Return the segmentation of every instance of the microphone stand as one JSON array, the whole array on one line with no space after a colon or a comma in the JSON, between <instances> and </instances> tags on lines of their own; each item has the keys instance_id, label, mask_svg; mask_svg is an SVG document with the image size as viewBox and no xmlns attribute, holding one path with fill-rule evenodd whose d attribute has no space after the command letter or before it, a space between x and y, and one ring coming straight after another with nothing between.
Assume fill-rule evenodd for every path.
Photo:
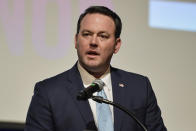
<instances>
[{"instance_id":1,"label":"microphone stand","mask_svg":"<svg viewBox=\"0 0 196 131\"><path fill-rule=\"evenodd\" d=\"M138 123L140 127L144 129L144 131L147 131L146 127L137 119L135 115L124 107L117 103L115 103L106 99L102 98L104 97L98 96L92 96L92 98L91 96L92 100L96 101L96 102L109 104L114 106L115 107L116 107L126 113L131 117Z\"/></svg>"}]
</instances>

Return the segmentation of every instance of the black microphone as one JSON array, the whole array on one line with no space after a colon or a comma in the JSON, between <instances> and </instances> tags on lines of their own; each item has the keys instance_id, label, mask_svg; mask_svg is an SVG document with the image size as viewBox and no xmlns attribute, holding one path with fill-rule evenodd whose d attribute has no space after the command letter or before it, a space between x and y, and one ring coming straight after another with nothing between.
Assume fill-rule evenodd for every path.
<instances>
[{"instance_id":1,"label":"black microphone","mask_svg":"<svg viewBox=\"0 0 196 131\"><path fill-rule=\"evenodd\" d=\"M95 79L97 80L93 81L93 83L89 86L83 90L79 92L78 96L77 94L77 99L80 100L86 100L92 97L93 92L94 93L102 90L104 85L105 85L103 81L99 79Z\"/></svg>"}]
</instances>

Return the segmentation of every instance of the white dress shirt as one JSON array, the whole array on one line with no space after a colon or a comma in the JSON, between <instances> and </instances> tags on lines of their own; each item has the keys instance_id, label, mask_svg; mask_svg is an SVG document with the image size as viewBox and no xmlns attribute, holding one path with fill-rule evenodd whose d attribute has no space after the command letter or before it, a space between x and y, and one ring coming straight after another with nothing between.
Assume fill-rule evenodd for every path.
<instances>
[{"instance_id":1,"label":"white dress shirt","mask_svg":"<svg viewBox=\"0 0 196 131\"><path fill-rule=\"evenodd\" d=\"M105 73L98 79L100 79L105 83L105 87L104 85L103 89L104 90L108 100L113 101L112 86L111 80L110 67L109 67ZM79 63L79 61L77 65L77 66L81 76L83 84L85 88L89 86L96 78L87 72ZM91 99L88 99L88 101L90 105L93 115L96 126L97 124L96 108L96 102ZM114 123L113 107L113 106L110 105L110 109L112 113L112 118ZM95 95L96 97L97 94L97 92L92 95Z\"/></svg>"}]
</instances>

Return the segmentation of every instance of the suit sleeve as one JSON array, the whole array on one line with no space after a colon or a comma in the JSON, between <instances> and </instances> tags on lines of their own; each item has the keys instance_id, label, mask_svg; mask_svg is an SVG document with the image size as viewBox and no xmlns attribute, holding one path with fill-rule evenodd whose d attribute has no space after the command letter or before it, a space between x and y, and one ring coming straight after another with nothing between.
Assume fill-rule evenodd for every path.
<instances>
[{"instance_id":1,"label":"suit sleeve","mask_svg":"<svg viewBox=\"0 0 196 131\"><path fill-rule=\"evenodd\" d=\"M27 115L25 128L24 131L54 131L54 122L52 116L51 110L48 97L47 98L47 93L44 89L42 85L43 84L38 83L35 85L34 94L31 101Z\"/></svg>"},{"instance_id":2,"label":"suit sleeve","mask_svg":"<svg viewBox=\"0 0 196 131\"><path fill-rule=\"evenodd\" d=\"M159 107L157 103L156 97L153 91L149 80L147 79L149 78L146 78L147 86L147 107L146 118L145 123L147 127L148 131L167 131L167 130L164 124L161 116L161 112Z\"/></svg>"}]
</instances>

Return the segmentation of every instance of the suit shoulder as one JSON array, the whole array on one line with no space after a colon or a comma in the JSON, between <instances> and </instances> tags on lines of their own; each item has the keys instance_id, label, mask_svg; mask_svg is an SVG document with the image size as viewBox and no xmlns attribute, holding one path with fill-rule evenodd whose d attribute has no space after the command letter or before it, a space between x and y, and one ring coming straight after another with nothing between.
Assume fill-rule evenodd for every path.
<instances>
[{"instance_id":1,"label":"suit shoulder","mask_svg":"<svg viewBox=\"0 0 196 131\"><path fill-rule=\"evenodd\" d=\"M36 83L35 87L35 91L38 90L50 91L54 91L56 89L61 87L67 83L68 81L68 75L70 70L66 70L68 71L65 71L61 73L56 75L43 80Z\"/></svg>"},{"instance_id":2,"label":"suit shoulder","mask_svg":"<svg viewBox=\"0 0 196 131\"><path fill-rule=\"evenodd\" d=\"M45 79L38 82L39 83L47 84L48 83L55 83L62 80L62 79L66 79L68 75L69 71L68 69L67 71L65 71L56 75Z\"/></svg>"},{"instance_id":3,"label":"suit shoulder","mask_svg":"<svg viewBox=\"0 0 196 131\"><path fill-rule=\"evenodd\" d=\"M123 78L130 79L147 79L147 76L142 75L137 73L131 72L124 70L112 67L112 70Z\"/></svg>"}]
</instances>

